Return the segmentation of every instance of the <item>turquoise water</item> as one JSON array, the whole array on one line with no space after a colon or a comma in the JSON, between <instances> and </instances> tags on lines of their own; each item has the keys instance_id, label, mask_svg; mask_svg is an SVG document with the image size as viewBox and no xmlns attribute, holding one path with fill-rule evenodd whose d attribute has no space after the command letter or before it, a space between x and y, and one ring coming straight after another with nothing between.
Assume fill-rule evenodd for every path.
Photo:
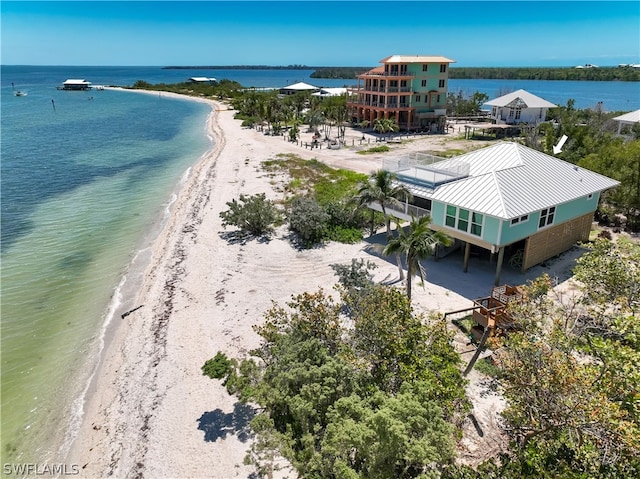
<instances>
[{"instance_id":1,"label":"turquoise water","mask_svg":"<svg viewBox=\"0 0 640 479\"><path fill-rule=\"evenodd\" d=\"M211 108L199 103L131 92L108 91L71 92L57 91L55 85L31 83L26 97L13 97L11 84L2 83L2 161L1 166L2 250L1 347L2 371L2 462L36 462L51 456L78 420L81 405L78 401L96 362L106 322L121 300L131 273L132 261L141 255L168 215L172 199L191 166L212 146L205 132L205 120Z\"/></svg>"}]
</instances>

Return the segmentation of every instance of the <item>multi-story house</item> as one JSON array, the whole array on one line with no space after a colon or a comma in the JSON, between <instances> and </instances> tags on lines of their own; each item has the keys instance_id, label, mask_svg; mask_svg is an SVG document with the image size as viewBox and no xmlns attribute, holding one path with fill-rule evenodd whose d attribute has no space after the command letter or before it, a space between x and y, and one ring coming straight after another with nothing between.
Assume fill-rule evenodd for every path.
<instances>
[{"instance_id":1,"label":"multi-story house","mask_svg":"<svg viewBox=\"0 0 640 479\"><path fill-rule=\"evenodd\" d=\"M446 103L449 65L455 61L441 56L428 56L392 55L380 61L382 65L357 76L358 82L357 88L350 89L350 95L347 101L352 120L359 123L366 120L372 126L376 119L395 119L400 130L426 130L436 132L444 131L446 120Z\"/></svg>"}]
</instances>

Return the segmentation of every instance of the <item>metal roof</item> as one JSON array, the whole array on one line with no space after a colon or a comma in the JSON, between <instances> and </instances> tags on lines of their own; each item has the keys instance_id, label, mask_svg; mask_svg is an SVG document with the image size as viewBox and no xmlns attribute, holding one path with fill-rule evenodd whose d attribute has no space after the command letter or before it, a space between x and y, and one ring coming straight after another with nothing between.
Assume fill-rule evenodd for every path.
<instances>
[{"instance_id":1,"label":"metal roof","mask_svg":"<svg viewBox=\"0 0 640 479\"><path fill-rule=\"evenodd\" d=\"M636 123L640 122L640 109L612 118L613 120L625 123Z\"/></svg>"},{"instance_id":2,"label":"metal roof","mask_svg":"<svg viewBox=\"0 0 640 479\"><path fill-rule=\"evenodd\" d=\"M617 186L618 182L607 177L513 142L502 142L497 144L456 157L457 161L466 162L470 165L469 176L437 187L433 191L428 197L434 200L503 219L510 219L563 203Z\"/></svg>"},{"instance_id":3,"label":"metal roof","mask_svg":"<svg viewBox=\"0 0 640 479\"><path fill-rule=\"evenodd\" d=\"M522 89L520 89L489 101L485 103L485 105L502 107L508 106L530 108L552 108L558 106L526 91Z\"/></svg>"},{"instance_id":4,"label":"metal roof","mask_svg":"<svg viewBox=\"0 0 640 479\"><path fill-rule=\"evenodd\" d=\"M380 63L454 63L456 61L443 56L435 56L413 55L393 55L380 60Z\"/></svg>"},{"instance_id":5,"label":"metal roof","mask_svg":"<svg viewBox=\"0 0 640 479\"><path fill-rule=\"evenodd\" d=\"M318 87L302 82L299 82L294 84L286 86L281 88L283 90L298 90L302 91L307 90L318 90Z\"/></svg>"},{"instance_id":6,"label":"metal roof","mask_svg":"<svg viewBox=\"0 0 640 479\"><path fill-rule=\"evenodd\" d=\"M77 85L75 84L89 85L92 83L83 79L68 79L62 84L67 85L72 85L70 84Z\"/></svg>"}]
</instances>

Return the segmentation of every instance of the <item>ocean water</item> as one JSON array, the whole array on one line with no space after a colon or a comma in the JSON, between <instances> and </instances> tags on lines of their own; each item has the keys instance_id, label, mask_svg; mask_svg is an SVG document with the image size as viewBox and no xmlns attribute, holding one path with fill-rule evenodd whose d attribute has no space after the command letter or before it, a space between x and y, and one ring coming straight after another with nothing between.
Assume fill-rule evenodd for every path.
<instances>
[{"instance_id":1,"label":"ocean water","mask_svg":"<svg viewBox=\"0 0 640 479\"><path fill-rule=\"evenodd\" d=\"M175 194L188 175L190 167L212 146L204 128L209 106L190 101L169 99L161 95L114 91L66 92L55 88L68 78L84 78L96 85L132 85L137 79L155 83L176 83L194 76L229 78L246 86L279 87L299 81L325 86L342 86L350 81L310 79L311 70L165 70L158 67L81 67L1 66L1 111L0 214L1 236L1 323L0 327L2 463L44 461L64 445L80 419L82 395L95 366L107 323L121 320L112 314L119 305L126 306L149 251L148 247L169 214ZM634 110L640 107L640 83L471 80L450 80L449 91L484 91L492 98L505 89L524 88L560 105L574 97L578 108L592 108L600 100L606 110ZM14 97L12 84L29 95Z\"/></svg>"},{"instance_id":2,"label":"ocean water","mask_svg":"<svg viewBox=\"0 0 640 479\"><path fill-rule=\"evenodd\" d=\"M106 323L111 320L112 312L127 296L123 293L133 280L133 260L142 265L146 249L168 214L176 192L192 165L213 145L205 130L205 120L211 108L204 104L152 95L108 90L80 92L57 91L55 86L74 75L64 74L54 82L31 79L18 86L29 94L24 97L13 96L10 77L3 67L1 94L1 141L2 147L0 203L1 209L1 310L2 462L41 463L53 454L79 419L80 397L94 368Z\"/></svg>"}]
</instances>

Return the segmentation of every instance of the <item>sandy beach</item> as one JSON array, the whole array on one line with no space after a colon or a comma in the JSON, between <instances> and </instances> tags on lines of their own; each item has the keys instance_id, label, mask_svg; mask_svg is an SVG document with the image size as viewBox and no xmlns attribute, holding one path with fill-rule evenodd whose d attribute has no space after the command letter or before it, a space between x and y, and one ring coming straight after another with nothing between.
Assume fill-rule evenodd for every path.
<instances>
[{"instance_id":1,"label":"sandy beach","mask_svg":"<svg viewBox=\"0 0 640 479\"><path fill-rule=\"evenodd\" d=\"M366 251L368 243L382 239L375 237L354 245L332 243L313 249L299 251L288 242L286 226L279 229L270 241L229 242L219 216L228 202L242 194L266 193L272 199L281 199L276 180L261 169L261 163L280 153L295 153L306 159L316 158L328 165L368 173L381 167L382 155L357 155L354 148L311 150L242 126L225 104L210 101L212 112L206 125L216 145L194 166L173 207L171 218L153 246L151 259L137 296L123 299L122 312L117 310L98 369L87 395L83 423L65 463L79 465L81 477L216 478L248 478L254 470L242 462L251 439L246 428L250 410L236 402L220 383L202 375L201 365L219 351L238 358L259 343L252 326L260 323L273 301L284 305L293 294L331 288L337 279L329 265L361 257L376 262L375 280L395 282L399 274L394 263ZM414 301L416 311L449 311L469 306L473 298L487 295L493 283L493 268L472 258L468 274L462 273L462 258L455 254L439 262L427 261L427 283L415 286ZM401 154L406 150L432 151L481 146L481 142L454 139L459 134L420 136L414 140L390 145L393 149L385 155ZM533 268L525 276L507 269L503 274L503 282L519 284L544 272L565 281L571 259L570 255L551 266ZM476 392L483 386L475 376L475 414L481 426L495 422L500 399ZM483 438L464 438L470 456L482 440L496 440L487 435ZM467 359L474 351L463 338L457 346ZM363 133L349 130L346 145L357 144ZM139 308L122 318L122 313Z\"/></svg>"}]
</instances>

